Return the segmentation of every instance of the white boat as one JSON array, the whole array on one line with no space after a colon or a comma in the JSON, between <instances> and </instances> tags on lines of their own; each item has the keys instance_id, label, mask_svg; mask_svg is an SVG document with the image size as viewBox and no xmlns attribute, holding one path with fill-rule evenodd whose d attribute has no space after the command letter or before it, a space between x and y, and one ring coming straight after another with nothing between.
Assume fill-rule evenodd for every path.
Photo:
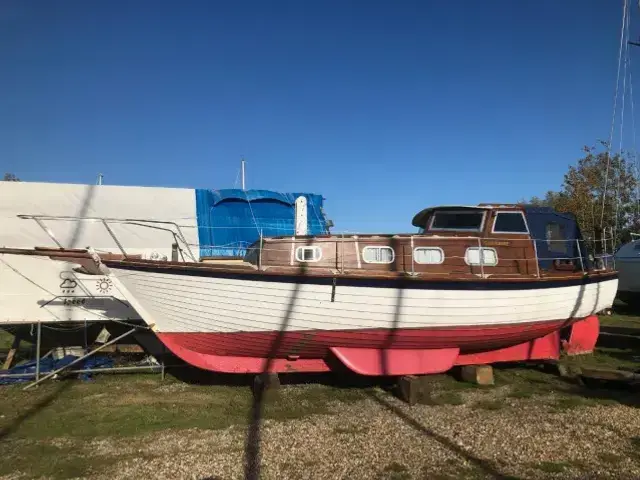
<instances>
[{"instance_id":1,"label":"white boat","mask_svg":"<svg viewBox=\"0 0 640 480\"><path fill-rule=\"evenodd\" d=\"M640 239L636 239L620 247L615 254L615 264L619 274L619 279L618 296L621 300L630 305L636 306L640 305Z\"/></svg>"},{"instance_id":2,"label":"white boat","mask_svg":"<svg viewBox=\"0 0 640 480\"><path fill-rule=\"evenodd\" d=\"M583 239L564 235L580 234L573 217L550 210L509 205L483 205L475 207L437 207L424 210L414 217L414 224L422 229L422 234L267 237L251 246L242 264L214 264L136 259L108 259L80 251L33 251L28 254L69 258L87 271L103 275L108 271L113 283L171 351L196 367L222 372L299 371L327 371L342 367L366 375L421 374L443 372L458 364L537 358L555 358L559 353L559 333L563 328L584 320L611 306L617 289L617 272L590 266Z\"/></svg>"}]
</instances>

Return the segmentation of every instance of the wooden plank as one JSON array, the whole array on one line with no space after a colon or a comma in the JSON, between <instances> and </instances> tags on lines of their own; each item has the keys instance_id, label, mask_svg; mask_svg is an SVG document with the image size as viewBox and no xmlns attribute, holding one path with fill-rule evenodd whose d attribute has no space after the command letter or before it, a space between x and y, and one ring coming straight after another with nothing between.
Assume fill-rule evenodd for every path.
<instances>
[{"instance_id":1,"label":"wooden plank","mask_svg":"<svg viewBox=\"0 0 640 480\"><path fill-rule=\"evenodd\" d=\"M138 345L134 344L123 344L121 345L118 344L114 345L110 345L106 347L101 350L102 352L111 353L144 353L143 348Z\"/></svg>"},{"instance_id":2,"label":"wooden plank","mask_svg":"<svg viewBox=\"0 0 640 480\"><path fill-rule=\"evenodd\" d=\"M20 344L21 340L20 335L15 335L12 344L11 349L10 349L3 365L3 370L7 370L10 368Z\"/></svg>"},{"instance_id":3,"label":"wooden plank","mask_svg":"<svg viewBox=\"0 0 640 480\"><path fill-rule=\"evenodd\" d=\"M612 381L619 381L629 383L636 383L640 382L640 375L629 371L609 369L593 368L581 367L581 375L584 377Z\"/></svg>"},{"instance_id":4,"label":"wooden plank","mask_svg":"<svg viewBox=\"0 0 640 480\"><path fill-rule=\"evenodd\" d=\"M557 365L560 376L567 378L578 378L591 379L605 381L622 382L630 384L640 384L640 374L630 371L619 369L613 369L593 367L569 365L560 363Z\"/></svg>"}]
</instances>

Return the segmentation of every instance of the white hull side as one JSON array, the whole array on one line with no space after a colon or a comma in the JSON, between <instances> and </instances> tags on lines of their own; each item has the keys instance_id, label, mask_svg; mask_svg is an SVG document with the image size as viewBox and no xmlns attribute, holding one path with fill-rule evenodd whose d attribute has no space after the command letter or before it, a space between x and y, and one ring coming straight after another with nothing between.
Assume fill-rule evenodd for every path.
<instances>
[{"instance_id":1,"label":"white hull side","mask_svg":"<svg viewBox=\"0 0 640 480\"><path fill-rule=\"evenodd\" d=\"M145 321L159 332L251 332L280 330L286 318L288 331L316 329L327 330L345 330L349 329L449 327L527 323L585 317L611 306L617 289L617 279L579 286L539 289L513 290L425 290L340 286L339 279L335 292L335 301L331 301L332 285L297 284L271 281L255 281L148 272L112 268L112 272L123 293Z\"/></svg>"},{"instance_id":2,"label":"white hull side","mask_svg":"<svg viewBox=\"0 0 640 480\"><path fill-rule=\"evenodd\" d=\"M85 275L73 271L74 264L51 260L45 257L34 257L10 255L0 255L0 324L8 325L12 324L86 321L133 320L140 319L140 315L131 307L113 283L103 281L112 279L103 276Z\"/></svg>"},{"instance_id":3,"label":"white hull side","mask_svg":"<svg viewBox=\"0 0 640 480\"><path fill-rule=\"evenodd\" d=\"M51 238L33 220L17 218L19 214L123 218L138 218L151 220L172 221L179 225L194 254L198 254L198 240L194 189L169 188L22 182L0 182L0 246L16 248L32 248L36 246L56 247ZM132 308L124 304L125 299L113 288L106 293L97 288L98 277L73 273L73 265L48 259L11 255L0 255L0 324L12 324L42 322L125 320L141 318ZM44 224L53 232L57 240L65 247L78 248L93 247L96 251L119 253L119 248L100 222L69 220L45 220ZM113 223L111 228L128 253L150 258L159 255L171 258L172 244L176 241L172 233L139 225ZM78 285L76 289L63 289L61 275L74 278ZM61 299L61 295L76 296L81 305Z\"/></svg>"}]
</instances>

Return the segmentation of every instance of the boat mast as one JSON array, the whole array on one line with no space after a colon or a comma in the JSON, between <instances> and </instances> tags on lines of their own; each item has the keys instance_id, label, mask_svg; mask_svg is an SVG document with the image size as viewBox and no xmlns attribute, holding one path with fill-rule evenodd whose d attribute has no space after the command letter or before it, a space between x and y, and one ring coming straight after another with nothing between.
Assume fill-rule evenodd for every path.
<instances>
[{"instance_id":1,"label":"boat mast","mask_svg":"<svg viewBox=\"0 0 640 480\"><path fill-rule=\"evenodd\" d=\"M241 159L241 186L242 190L246 190L245 185L245 160L243 156Z\"/></svg>"}]
</instances>

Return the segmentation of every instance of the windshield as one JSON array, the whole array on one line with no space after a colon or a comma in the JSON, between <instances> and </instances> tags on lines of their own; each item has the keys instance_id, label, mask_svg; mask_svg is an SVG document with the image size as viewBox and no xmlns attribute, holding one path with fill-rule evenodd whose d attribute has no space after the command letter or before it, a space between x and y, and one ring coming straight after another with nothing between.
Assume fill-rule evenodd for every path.
<instances>
[{"instance_id":1,"label":"windshield","mask_svg":"<svg viewBox=\"0 0 640 480\"><path fill-rule=\"evenodd\" d=\"M431 221L430 230L451 230L474 231L479 231L482 226L484 216L484 212L479 212L475 211L471 212L466 212L436 212L433 216Z\"/></svg>"}]
</instances>

